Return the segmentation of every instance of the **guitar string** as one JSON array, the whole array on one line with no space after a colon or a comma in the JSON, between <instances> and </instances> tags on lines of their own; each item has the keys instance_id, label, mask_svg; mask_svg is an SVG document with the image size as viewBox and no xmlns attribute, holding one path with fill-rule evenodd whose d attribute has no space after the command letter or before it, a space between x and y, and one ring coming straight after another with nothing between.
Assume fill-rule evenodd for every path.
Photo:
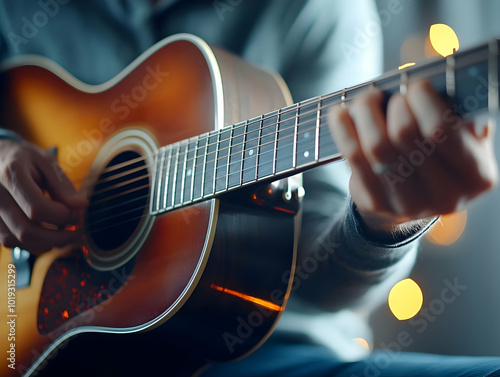
<instances>
[{"instance_id":1,"label":"guitar string","mask_svg":"<svg viewBox=\"0 0 500 377\"><path fill-rule=\"evenodd\" d=\"M227 175L228 179L228 183L230 177L235 175L239 176L244 177L246 172L255 172L257 167L262 168L270 164L274 164L274 160L264 162L264 164L260 164L248 167L241 169L238 167L238 172L231 172L228 174L224 173L223 177L219 177L219 179L223 178L225 181ZM204 172L206 177L207 174L214 174L211 180L211 184L217 180L217 176L216 172L219 167L215 165L215 159L209 162L214 164L214 168L206 169L200 173L202 176ZM140 179L148 178L146 177L153 175L153 173L149 173L140 177L136 177L132 180L120 183L120 187L127 183L131 183ZM246 161L257 156L253 156L251 157L246 157L235 162L227 164L230 166L236 164L239 166L243 163L244 166ZM283 148L293 146L293 139L291 138L296 135L290 135L285 138L292 142L281 146ZM111 198L104 198L92 203L92 205L98 204L106 201ZM273 153L274 155L274 150L271 150L263 152L259 152L259 156L263 156L265 154ZM196 179L198 176L195 169L195 173L190 176L190 180ZM146 167L142 166L136 170L142 170L146 169ZM172 183L174 179L169 177L169 181L166 183ZM110 191L116 189L116 186L114 186L106 191ZM227 159L229 161L229 157L227 156L218 160ZM106 190L104 188L103 190L99 190L99 195ZM241 155L244 151L241 151L235 154ZM266 144L269 145L274 144L274 141ZM200 191L204 191L204 187L200 187ZM181 179L186 179L183 173ZM172 185L169 185L169 189L172 189ZM148 184L147 187L152 186L152 184ZM129 202L122 202L123 205ZM227 170L227 165L223 168ZM149 196L148 194L142 198ZM237 185L240 185L244 182L242 182ZM202 166L201 164L196 166ZM136 198L132 200L138 200ZM186 191L184 188L184 193ZM179 191L176 190L178 194ZM255 178L251 179L254 180Z\"/></svg>"},{"instance_id":2,"label":"guitar string","mask_svg":"<svg viewBox=\"0 0 500 377\"><path fill-rule=\"evenodd\" d=\"M255 172L257 168L263 168L271 164L274 164L274 160L264 162L263 164L247 167L242 169L238 168L238 172L231 172L228 174L224 173L223 177L217 177L216 172L220 167L215 166L215 160L211 160L214 164L214 169L206 169L201 174L205 173L205 175L214 173L213 177L210 181L213 186L213 181L216 181L223 178L225 182L227 176L229 184L229 177L237 175L239 178L240 174L243 178L246 172ZM146 178L153 174L147 174L140 177L137 177L132 180L123 183L132 183L138 180ZM112 198L103 198L92 203L91 205L99 204L108 200ZM191 180L195 179L195 181L198 176L201 180L201 175L199 176L195 173L190 176ZM240 167L242 160L234 162L228 164L229 166L237 164ZM274 154L274 149L269 151L261 152L260 155L272 153ZM138 197L133 199L119 204L120 205L128 204L131 200L132 201L138 200ZM148 183L147 185L141 186L141 188L153 186ZM231 187L224 187L224 191L228 189L236 186ZM293 143L290 143L284 146L293 146ZM266 175L259 178L268 178L268 175ZM116 189L116 186L111 189L106 191L110 191ZM200 191L204 191L204 187L200 187ZM180 178L187 179L182 173L183 177L178 177ZM259 179L254 176L251 180ZM148 194L140 198L151 196ZM104 190L98 192L99 196ZM250 159L248 158L243 159L243 164L245 160ZM223 168L227 171L227 165ZM240 185L245 182L240 182L237 186ZM171 189L173 185L169 185L169 189ZM168 183L173 182L170 178ZM180 192L176 190L176 195ZM141 167L141 169L146 169L145 167ZM184 188L184 193L186 192L186 188ZM177 189L178 182L175 188ZM129 194L128 192L123 195ZM114 198L118 196L113 196ZM120 187L124 185L120 185Z\"/></svg>"},{"instance_id":3,"label":"guitar string","mask_svg":"<svg viewBox=\"0 0 500 377\"><path fill-rule=\"evenodd\" d=\"M212 152L208 152L209 146L218 145L226 141L233 141L235 138L243 136L243 141L252 132L258 132L259 136L253 139L244 141L239 144L244 145L254 141L260 142L265 137L273 136L273 133L262 136L262 130L269 127L275 127L279 124L288 121L296 121L293 125L282 130L274 131L274 135L277 132L282 132L288 129L295 129L301 125L297 120L297 118L303 117L309 114L316 114L327 107L331 107L337 103L347 102L350 100L345 100L335 101L327 106L321 106L322 97L318 97L317 99L309 100L306 104L300 105L300 103L280 113L279 110L271 115L258 117L252 122L247 121L241 124L233 125L231 129L225 130L219 130L212 135L208 134L204 137L195 141L189 142L189 139L185 141L181 141L175 144L172 144L171 149L177 148L175 155L176 162L172 165L174 168L174 172L180 166L182 166L183 176L185 172L184 170L187 165L187 161L191 161L196 159L196 153L200 149L205 149L203 156L206 162L206 155L213 154L217 157L213 160L208 162L214 165L214 167L204 171L206 177L207 171L211 176L213 173L212 187L216 186L216 182L217 176L216 172L217 168L217 163L221 160L226 160L230 166L229 160L231 156L237 154L237 155L242 154L242 164L244 164L245 159L247 160L251 158L257 158L264 154L259 151L263 145L268 144L275 143L276 139L270 142L255 146L258 150L256 156L244 158L244 151L246 148L242 148L242 150L235 153L220 157L217 156L220 154L220 150L216 150ZM194 150L195 153L193 158L187 159L187 155L192 152L189 148L190 144L195 143L199 144L200 140L208 140L215 137L218 139L212 144L208 142L200 148L197 145ZM322 127L321 123L321 119L325 117L323 114L319 116L302 123L303 125L320 120L320 124L315 127L311 127L310 131ZM282 113L295 111L297 115L285 120L279 118ZM181 197L186 191L182 192L182 185L181 190L176 193L173 190L178 189L175 187L172 188L172 193L174 193L172 200L172 206L176 206L176 196L180 193ZM300 114L300 109L307 106L317 105L319 102L320 106L316 106L313 110ZM273 118L275 117L280 120L276 123L263 126L264 120ZM234 130L247 127L247 131L240 135L234 136ZM220 136L225 132L232 132L233 136L230 136L228 139L220 140ZM248 131L248 126L255 123L259 123L262 126L254 130ZM339 95L339 93L334 93L326 97L322 100L331 98ZM154 155L158 156L158 152L163 154L168 146L167 147L163 147ZM299 132L294 132L294 134L283 138L284 139L288 137L298 137ZM252 166L248 169L255 170L255 175L257 175L257 167ZM234 148L233 144L228 146L223 149ZM196 179L196 175L191 175L191 180ZM172 161L172 154L166 159L168 160ZM202 193L204 190L204 186L199 189ZM243 177L245 168L241 173L241 177ZM178 177L174 174L173 181ZM342 91L344 96L348 91ZM162 154L162 161L166 158ZM181 152L181 148L185 148L184 151ZM195 170L197 165L193 163ZM166 168L162 168L162 172L166 170ZM313 145L316 147L316 140ZM307 131L302 131L302 133L309 132ZM228 179L231 174L230 172L228 175ZM269 153L269 150L263 153ZM180 144L184 142L184 146ZM184 156L184 160L180 158ZM239 175L239 172L235 173ZM315 157L314 161L316 161ZM182 200L179 204L181 204ZM168 191L167 196L168 198Z\"/></svg>"},{"instance_id":4,"label":"guitar string","mask_svg":"<svg viewBox=\"0 0 500 377\"><path fill-rule=\"evenodd\" d=\"M283 133L296 128L306 126L304 125L324 119L325 115L308 120L301 123L294 124L289 127L283 128L265 135L256 137L236 144L231 144L225 147L208 152L208 148L218 145L225 142L231 142L237 138L245 138L251 133L261 133L261 131L270 128L275 128L280 124L286 122L295 121L295 118L299 118L318 113L318 109L307 112L291 118L279 121L262 127L255 130L248 131L236 136L232 136L227 139L217 141L213 143L204 145L190 150L187 148L183 151L178 153L180 157L190 153L196 153L195 157L186 159L186 163L190 162L196 158L201 158L205 155L223 152L228 149L238 147L255 141L259 141L266 137L274 136L278 133ZM144 157L139 157L110 167L103 170L98 176L101 176L105 172L118 169L118 168L128 166L145 160L150 157L156 156L162 153L165 149L169 148L173 149L177 143L184 142L181 141L159 149L158 153ZM101 182L109 181L107 180L115 175L111 175L84 186L82 187L87 188L89 185L93 186ZM169 161L177 157L177 153L168 158ZM241 151L229 154L229 157L241 153ZM289 135L279 139L278 142L290 136L295 136L293 135ZM182 147L187 147L189 144L196 143L194 141L190 143L188 142ZM328 106L324 106L319 109L319 111L326 109ZM222 133L227 132L231 132L231 130L220 130ZM195 152L201 151L199 150L205 150L200 155ZM81 182L87 179L82 179L74 182ZM209 136L212 137L218 137L218 134ZM316 128L315 126L308 131ZM176 147L180 150L181 146ZM194 167L199 167L199 165L195 165ZM261 145L269 144L270 143L265 143ZM166 167L161 170L165 171ZM221 158L217 157L217 161ZM124 173L116 173L122 175ZM240 127L244 129L244 126Z\"/></svg>"},{"instance_id":5,"label":"guitar string","mask_svg":"<svg viewBox=\"0 0 500 377\"><path fill-rule=\"evenodd\" d=\"M221 151L208 152L209 145L210 146L218 144L227 141L225 140L220 140L220 136L225 132L232 132L234 135L234 130L241 129L239 128L247 127L255 123L259 123L263 125L264 120L276 117L277 119L283 114L289 112L296 111L297 115L289 119L284 120L280 120L276 123L262 127L255 130L244 132L244 138L245 140L248 134L252 132L258 132L262 135L262 129L269 127L276 127L278 124L296 119L307 114L307 112L303 114L299 114L299 110L304 107L319 103L321 105L308 113L317 113L327 107L330 107L339 103L347 102L351 99L345 99L345 95L354 89L345 89L345 90L333 93L329 95L322 97L321 96L311 100L307 103L302 105L299 103L288 108L282 112L278 109L276 113L266 117L262 116L250 122L239 123L231 126L228 130L221 129L213 134L207 134L201 138L198 136L196 140L190 142L189 139L171 144L171 146L165 146L161 148L151 156L141 156L136 159L125 162L121 164L114 165L111 167L105 169L99 173L99 176L108 171L112 171L128 165L143 161L151 157L156 157L161 153L162 153L169 147L173 150L177 144L180 149L182 147L180 143L185 143L186 150L182 154L184 156L190 153L189 145L193 143L198 144L202 140L207 140L207 144L198 149L197 145L194 149L195 154L193 160L197 159L196 153L200 149L205 149L205 155L211 153L218 153ZM230 166L229 159L232 154L229 154L220 158L213 159L214 165L214 169L209 170L214 172L213 177L214 183L217 178L216 174L217 162L221 159L226 159ZM340 95L341 93L344 97L344 100L335 101L327 106L322 106L321 101L327 100ZM138 217L129 219L117 224L111 224L113 225L100 229L102 230L119 225L123 223L141 218L146 215L142 215ZM208 143L209 138L216 136L218 140L212 144ZM245 148L242 147L242 150L235 153L233 155L243 153L242 161L245 160L244 154ZM321 128L321 120L325 116L320 116L311 121L315 121L320 120L319 128ZM250 142L256 140L260 141L264 137L271 135L271 134L263 136L250 140ZM260 156L260 147L262 146L256 145L256 147L259 151L256 155L251 157L252 158ZM295 128L300 126L299 121L291 127L288 127L288 129ZM232 140L243 135L239 135L235 137L232 135L228 140L232 141ZM177 159L181 155L180 151L178 148L176 155ZM294 135L290 135L286 137L295 136L299 134L294 132ZM256 167L251 167L248 169L256 170ZM191 179L195 180L195 175L192 175ZM172 199L173 203L175 203L175 195ZM146 206L138 207L138 209L146 208ZM278 130L277 132L281 132L287 129ZM226 148L231 148L235 146L230 145ZM241 176L243 176L244 169L242 169ZM243 145L249 141L240 143ZM186 161L182 165L187 166ZM166 170L166 168L162 168L162 172ZM152 185L149 184L144 187L149 187ZM376 83L373 80L371 84ZM315 129L318 127L314 127L310 129ZM203 192L203 186L200 191ZM151 196L149 193L145 196ZM314 145L317 147L315 141ZM231 172L227 175L230 176ZM292 146L295 143L291 143ZM314 161L317 161L315 157ZM397 77L396 75L392 77ZM237 174L240 174L238 171ZM133 199L137 200L138 198Z\"/></svg>"},{"instance_id":6,"label":"guitar string","mask_svg":"<svg viewBox=\"0 0 500 377\"><path fill-rule=\"evenodd\" d=\"M188 169L193 171L208 163L212 163L217 164L222 161L244 153L243 146L240 151L221 156L220 153L230 149L261 140L267 137L273 137L272 141L262 143L248 150L258 149L275 144L275 134L270 133L266 135L257 137L234 145L222 148L218 151L206 152L200 156L189 158L184 158L190 153L195 151L184 150L177 155L164 158L164 167L160 170L164 172L173 167L182 165L182 171L185 164ZM278 141L287 141L286 139L297 136L297 138L317 129L316 124L318 118L309 120L297 125L297 127L303 127L314 122L313 126L293 134L281 137ZM141 166L136 168L100 179L92 187L102 183L111 182L117 179L140 170L146 169L146 166ZM202 158L206 155L215 155L219 155L215 159L195 165L195 160ZM274 152L274 148L272 151L259 152L249 157L244 157L242 161L258 157L266 153ZM116 186L109 186L95 193L99 193L111 189ZM283 149L295 143L294 142L277 147ZM149 172L141 177L144 178L154 174ZM168 166L166 162L175 160L174 164ZM205 170L210 173L217 168ZM289 131L296 127L288 127ZM134 181L140 177L133 177ZM123 185L124 182L120 182L119 185ZM310 142L314 142L313 137Z\"/></svg>"},{"instance_id":7,"label":"guitar string","mask_svg":"<svg viewBox=\"0 0 500 377\"><path fill-rule=\"evenodd\" d=\"M134 208L116 213L110 216L93 221L86 225L94 225L100 223L106 222L114 218L123 216L124 214L140 210L143 210L149 206L149 204L143 205L141 204ZM112 198L110 197L104 198L91 204L91 206L110 200L117 197L129 194L134 191L136 191L152 186L149 183L137 188L132 189L125 193L116 194ZM254 177L250 181L257 179L255 176L256 166L251 166L249 167L234 173L230 173L228 177L232 174L236 174L239 176L244 177L246 171L251 171ZM137 200L146 198L152 196L149 192L141 197L137 197L121 203L117 203L114 207L125 205ZM172 202L172 206L180 206L185 203L188 203L184 200L177 202L179 191L177 191L174 197L170 198L169 202ZM188 201L189 202L198 199L202 199L204 195L212 196L212 195L216 194L211 192L205 195L205 187L200 187L200 194L199 198L196 198L193 191L193 198ZM211 181L210 186L215 183L217 178L215 172L216 168L208 170L215 173ZM224 191L240 186L245 182L241 182L233 187L224 187ZM110 207L93 211L93 214L105 211L110 209ZM266 165L275 163L273 161L269 161L260 166L261 168ZM267 175L260 178L268 178L273 175ZM172 186L166 194L172 193ZM194 175L190 179L196 179ZM267 151L266 153L275 152L273 151ZM292 146L293 142L287 145ZM226 182L225 175L223 180ZM315 159L309 162L317 161ZM238 160L238 164L242 163ZM293 135L290 135L290 140ZM145 216L144 214L139 217ZM116 226L117 224L111 225ZM185 189L183 193L185 194Z\"/></svg>"},{"instance_id":8,"label":"guitar string","mask_svg":"<svg viewBox=\"0 0 500 377\"><path fill-rule=\"evenodd\" d=\"M317 104L322 101L326 101L338 94L334 93L318 99L312 99L307 103L303 104L299 103L284 111L278 110L273 111L275 114L249 121L241 122L216 131L214 134L205 133L203 137L197 136L176 142L169 145L160 147L157 152L150 155L142 156L106 168L92 176L99 176L108 172L115 170L158 156L164 150L168 148L180 148L181 146L186 146L204 141L214 137L218 138L222 134L228 132L233 132L239 130L254 124L263 122L269 119L280 117L280 120L271 124L252 130L244 132L239 135L230 137L221 141L217 141L213 143L195 147L196 151L204 149L239 137L245 137L250 133L259 131L271 127L275 127L285 122L295 121L296 118L300 118L326 109L342 102L342 101L333 102L318 108ZM313 104L316 106L313 110L307 111L293 116L287 119L281 119L283 114L302 109ZM293 126L278 130L278 132L282 132L294 128L295 124ZM76 183L81 183L89 178L86 178L74 181ZM348 102L352 99L348 99L343 102ZM301 126L300 122L297 126ZM257 140L257 138L251 140ZM197 139L191 141L191 139Z\"/></svg>"},{"instance_id":9,"label":"guitar string","mask_svg":"<svg viewBox=\"0 0 500 377\"><path fill-rule=\"evenodd\" d=\"M180 208L185 204L191 202L195 200L203 199L203 196L211 197L216 194L210 190L208 194L204 194L205 187L200 187L200 192L201 196L195 197L194 192L193 193L192 198L187 201L184 200L184 197L181 201L177 202L178 195L184 195L186 190L182 191L182 185L181 190L176 192L169 202L173 203L172 204L160 209ZM216 186L217 175L216 174L217 167L216 162L221 159L228 159L227 161L229 162L229 158L231 154L227 156L223 156L222 158L210 161L210 163L214 163L214 168L204 171L206 177L207 172L213 173L213 178L211 178L210 183L212 187ZM148 204L146 205L140 205L140 206L126 211L121 213L115 214L104 219L100 219L96 222L92 224L103 222L105 222L115 217L121 216L124 214L132 212L139 210L143 210L149 206ZM254 173L254 178L247 182L249 182L258 179L257 174L257 168L265 165L252 166L246 169L243 169L233 174L239 174L242 178L244 175L244 170L252 170ZM143 215L126 220L123 222L106 227L103 229L107 229L122 223L130 221L149 215L149 214ZM251 158L255 158L264 154L259 151L256 156L249 157L247 158L243 157L242 160L236 162L239 164ZM243 184L242 179L240 179L240 183L238 185L230 187L225 184L224 188L221 192L227 191L230 188L234 188ZM326 116L321 116L318 118L309 120L303 123L304 124L315 122L319 119L320 120ZM223 177L226 183L229 182L229 176L231 176L231 173L227 174L224 173ZM318 126L315 126L302 132L303 133L312 130L316 130ZM295 134L289 135L282 139L294 137L300 133ZM136 189L136 190L143 188L152 186L148 184ZM276 142L274 140L271 142L262 144L261 146L266 144L273 144ZM263 178L270 178L273 174L260 177ZM301 124L297 123L292 127L288 128L295 128ZM274 163L274 160L270 161L264 163L269 164ZM235 154L243 154L243 149ZM152 195L149 193L141 198L147 197ZM259 137L251 140L251 141L260 139L263 137ZM266 153L274 152L275 150L263 152ZM307 163L318 161L315 157L314 160ZM195 179L195 175L191 175L191 179ZM314 147L316 147L316 139L314 142ZM128 202L123 203L119 203L119 205L123 205ZM169 192L174 192L169 190L166 195L168 196ZM289 146L293 145L293 142L287 145ZM321 123L320 121L319 128L322 127ZM260 146L256 145L255 148L259 148ZM189 152L186 149L186 153L182 152L185 154ZM225 177L228 176L227 182ZM182 161L183 167L185 165ZM136 198L132 200L139 200ZM265 136L273 135L269 134ZM177 190L177 184L175 188ZM254 132L259 130L254 130ZM215 153L214 151L210 153ZM147 175L152 175L151 173ZM171 182L169 181L167 184ZM181 194L178 193L181 192Z\"/></svg>"},{"instance_id":10,"label":"guitar string","mask_svg":"<svg viewBox=\"0 0 500 377\"><path fill-rule=\"evenodd\" d=\"M264 120L272 118L279 115L298 110L304 107L319 103L322 101L326 101L336 97L340 98L325 106L320 106L320 110L337 104L346 103L352 100L352 98L346 98L348 94L354 91L372 86L378 87L384 90L393 88L393 86L387 87L387 82L382 86L376 84L390 80L399 79L399 83L396 87L401 84L401 76L404 74L413 73L411 69L400 72L387 75L354 87L344 89L322 96L318 96L272 112L266 117L262 116L251 121L240 122L229 127L233 129L250 125L254 123L259 123ZM432 64L421 67L427 70L428 77L446 72L447 66L441 67L441 64L445 64L445 60L438 65ZM157 155L155 152L152 156L150 155L131 160L120 164L114 165L101 171L100 175L107 171L110 171L125 166L130 163L138 162ZM228 131L226 130L219 130L213 135L208 134L202 138L195 136L194 138L198 137L197 141L207 139L213 136ZM488 57L477 59L472 63L476 64L481 62L488 61ZM292 119L302 115L306 115L306 113L289 118ZM184 141L179 141L170 145L175 145ZM189 144L189 139L184 140ZM314 113L317 109L310 111ZM454 67L454 72L458 68ZM423 71L419 73L423 75ZM274 125L281 123L280 121ZM161 147L161 149L166 147Z\"/></svg>"},{"instance_id":11,"label":"guitar string","mask_svg":"<svg viewBox=\"0 0 500 377\"><path fill-rule=\"evenodd\" d=\"M195 171L202 166L206 166L213 163L215 168L208 168L203 171L210 174L219 168L219 162L230 159L235 156L246 154L246 149L242 148L240 151L222 156L218 156L215 158L196 165L192 164L197 159L202 158L206 155L220 155L220 151L208 152L195 158L183 158L190 153L186 150L177 155L164 159L170 161L175 160L175 162L162 168L161 171L166 173L167 170L175 170L175 166L181 167L181 171L186 174L188 166L188 161L191 165L188 170ZM273 137L272 141L262 143L248 150L259 149L257 153L248 157L243 157L239 162L263 156L266 153L274 153L274 149L262 152L263 147L274 145L276 141L273 134L269 134L264 136L256 138L234 145L235 147L257 141L267 137ZM297 125L302 127L314 123L313 126L293 134L282 137L279 141L288 141L287 139L299 137L317 129L316 125L317 119L313 119ZM111 182L134 172L147 169L147 166L141 166L128 171L124 172L101 179L96 182L99 184ZM157 173L155 171L127 181L120 182L115 185L109 186L93 192L99 194L135 181L142 178L146 178ZM281 150L294 145L293 139L292 142L278 147L277 150L281 148ZM315 141L312 137L309 142L313 142L315 147ZM220 149L228 151L229 147ZM186 178L183 173L181 178ZM96 184L91 186L98 186Z\"/></svg>"}]
</instances>

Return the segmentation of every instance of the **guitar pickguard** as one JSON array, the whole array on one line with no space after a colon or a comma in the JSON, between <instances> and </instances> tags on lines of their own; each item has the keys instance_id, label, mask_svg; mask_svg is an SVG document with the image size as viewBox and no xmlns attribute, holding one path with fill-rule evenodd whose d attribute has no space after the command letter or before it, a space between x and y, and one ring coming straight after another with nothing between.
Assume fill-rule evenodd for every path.
<instances>
[{"instance_id":1,"label":"guitar pickguard","mask_svg":"<svg viewBox=\"0 0 500 377\"><path fill-rule=\"evenodd\" d=\"M57 259L51 266L47 273L42 289L38 307L37 326L39 333L44 335L53 331L71 319L92 309L108 300L123 286L135 263L134 258L123 267L118 274L116 271L99 271L92 268L84 259L81 252L77 250L72 256Z\"/></svg>"}]
</instances>

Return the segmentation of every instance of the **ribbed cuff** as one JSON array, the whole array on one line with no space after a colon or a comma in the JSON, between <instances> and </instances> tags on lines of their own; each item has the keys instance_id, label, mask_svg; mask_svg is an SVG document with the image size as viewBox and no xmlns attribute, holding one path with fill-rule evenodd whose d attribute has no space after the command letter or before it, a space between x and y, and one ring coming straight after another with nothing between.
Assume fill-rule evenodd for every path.
<instances>
[{"instance_id":1,"label":"ribbed cuff","mask_svg":"<svg viewBox=\"0 0 500 377\"><path fill-rule=\"evenodd\" d=\"M336 249L335 256L338 261L347 267L357 270L368 271L373 271L382 270L392 266L401 260L413 247L417 247L417 241L432 225L437 220L435 219L420 229L416 230L410 234L405 234L404 237L395 237L393 242L382 242L372 239L366 235L360 222L361 221L355 207L354 203L349 199L345 213L345 217L340 227L336 228L338 239L342 240L339 244L344 245Z\"/></svg>"},{"instance_id":2,"label":"ribbed cuff","mask_svg":"<svg viewBox=\"0 0 500 377\"><path fill-rule=\"evenodd\" d=\"M403 246L412 242L421 237L439 218L438 216L430 220L426 223L422 222L421 225L415 225L407 231L389 234L385 237L383 239L374 237L367 234L361 216L357 210L356 204L350 199L348 212L352 213L354 224L358 233L367 241L376 246L387 248L395 248Z\"/></svg>"}]
</instances>

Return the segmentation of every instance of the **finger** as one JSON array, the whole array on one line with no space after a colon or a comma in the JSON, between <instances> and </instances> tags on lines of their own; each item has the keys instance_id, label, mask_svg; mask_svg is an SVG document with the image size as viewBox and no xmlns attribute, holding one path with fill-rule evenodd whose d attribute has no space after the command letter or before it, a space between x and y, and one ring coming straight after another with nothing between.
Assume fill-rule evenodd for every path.
<instances>
[{"instance_id":1,"label":"finger","mask_svg":"<svg viewBox=\"0 0 500 377\"><path fill-rule=\"evenodd\" d=\"M1 218L0 219L0 244L8 248L13 248L17 246L18 246L18 242L16 238L10 231Z\"/></svg>"},{"instance_id":2,"label":"finger","mask_svg":"<svg viewBox=\"0 0 500 377\"><path fill-rule=\"evenodd\" d=\"M408 175L405 189L402 193L402 200L411 202L416 206L411 209L412 215L421 218L452 212L456 207L460 199L461 192L459 183L449 171L447 164L440 159L436 149L435 142L422 136L417 122L404 95L396 94L389 101L387 113L389 138L399 151L401 156L398 174L404 176Z\"/></svg>"},{"instance_id":3,"label":"finger","mask_svg":"<svg viewBox=\"0 0 500 377\"><path fill-rule=\"evenodd\" d=\"M422 204L422 199L418 191L419 185L414 175L414 171L407 171L406 167L401 168L401 160L402 156L399 150L394 146L390 137L387 122L382 110L383 94L379 91L374 91L364 96L354 107L353 111L357 132L361 141L364 133L366 140L363 151L372 157L375 164L379 163L386 169L379 171L372 169L377 174L385 192L385 196L393 214L402 217L406 217L415 213ZM405 108L391 98L389 102L392 108L391 113L397 113L397 121L404 120L405 112ZM376 150L380 151L376 154L372 152Z\"/></svg>"},{"instance_id":4,"label":"finger","mask_svg":"<svg viewBox=\"0 0 500 377\"><path fill-rule=\"evenodd\" d=\"M364 155L353 120L350 115L348 109L340 106L334 106L329 112L329 125L332 136L342 155L349 162L352 172L350 187L351 196L360 210L385 212L389 210L385 196L378 176L374 174L371 166Z\"/></svg>"},{"instance_id":5,"label":"finger","mask_svg":"<svg viewBox=\"0 0 500 377\"><path fill-rule=\"evenodd\" d=\"M408 88L407 101L412 113L416 119L419 126L419 132L425 138L438 141L439 145L439 152L452 166L461 168L464 166L458 161L463 159L469 169L473 164L473 160L469 150L463 144L462 134L465 129L463 119L452 112L450 108L436 92L428 81L420 81L411 84Z\"/></svg>"},{"instance_id":6,"label":"finger","mask_svg":"<svg viewBox=\"0 0 500 377\"><path fill-rule=\"evenodd\" d=\"M374 173L379 174L383 172L377 167L395 163L397 156L396 150L389 140L387 133L385 116L382 110L382 104L384 100L384 95L382 91L376 88L373 88L359 96L354 101L350 111L363 152L371 166Z\"/></svg>"},{"instance_id":7,"label":"finger","mask_svg":"<svg viewBox=\"0 0 500 377\"><path fill-rule=\"evenodd\" d=\"M446 161L454 174L462 184L463 189L471 195L491 188L496 178L496 164L494 155L492 151L492 137L487 131L483 137L478 137L471 122L467 122L453 113L447 104L437 93L429 82L424 81L415 83L408 88L408 102L419 124L421 132L426 137L439 142L438 151L442 159Z\"/></svg>"},{"instance_id":8,"label":"finger","mask_svg":"<svg viewBox=\"0 0 500 377\"><path fill-rule=\"evenodd\" d=\"M32 244L21 243L10 231L1 218L0 219L0 244L6 247L11 249L17 247L19 247L25 250L29 250L29 252L33 254L38 255L51 249L49 248L41 248L40 245Z\"/></svg>"},{"instance_id":9,"label":"finger","mask_svg":"<svg viewBox=\"0 0 500 377\"><path fill-rule=\"evenodd\" d=\"M74 214L68 207L61 203L52 200L44 195L42 190L34 180L31 173L28 169L17 169L12 175L10 184L7 185L7 188L14 199L27 217L31 220L38 223L45 222L58 226L62 226L73 223L77 220Z\"/></svg>"},{"instance_id":10,"label":"finger","mask_svg":"<svg viewBox=\"0 0 500 377\"><path fill-rule=\"evenodd\" d=\"M44 183L46 184L46 188L52 198L60 202L73 209L83 209L89 204L83 193L77 192L71 181L69 179L53 156L48 157L50 158L37 160L36 163L37 168L41 171L44 177Z\"/></svg>"},{"instance_id":11,"label":"finger","mask_svg":"<svg viewBox=\"0 0 500 377\"><path fill-rule=\"evenodd\" d=\"M2 220L14 237L19 241L20 245L37 245L37 249L47 250L56 247L61 247L69 244L78 242L82 234L78 231L54 230L45 228L40 225L33 222L29 219L17 204L12 196L4 189L0 188L1 199L0 206L0 212Z\"/></svg>"}]
</instances>

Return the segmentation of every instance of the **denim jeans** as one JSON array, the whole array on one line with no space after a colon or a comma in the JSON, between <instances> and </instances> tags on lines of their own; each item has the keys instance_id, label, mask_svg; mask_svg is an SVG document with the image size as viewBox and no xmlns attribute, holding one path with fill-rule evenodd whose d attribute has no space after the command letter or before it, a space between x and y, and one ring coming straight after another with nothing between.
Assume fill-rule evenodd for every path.
<instances>
[{"instance_id":1,"label":"denim jeans","mask_svg":"<svg viewBox=\"0 0 500 377\"><path fill-rule=\"evenodd\" d=\"M434 376L439 377L457 377L500 376L500 357L480 357L450 356L382 350L375 351L366 359L354 362L337 361L330 351L321 346L277 341L271 337L269 341L251 355L240 361L215 365L207 369L200 377L401 377L405 376L416 377Z\"/></svg>"}]
</instances>

